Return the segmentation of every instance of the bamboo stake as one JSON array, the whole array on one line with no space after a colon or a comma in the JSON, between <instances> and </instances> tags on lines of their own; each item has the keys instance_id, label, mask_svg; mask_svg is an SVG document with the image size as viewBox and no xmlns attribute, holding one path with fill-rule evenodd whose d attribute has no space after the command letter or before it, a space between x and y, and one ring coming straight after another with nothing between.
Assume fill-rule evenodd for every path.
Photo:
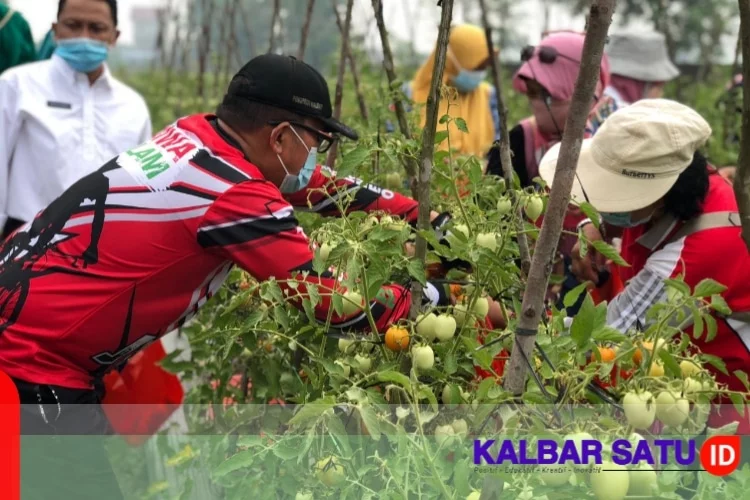
<instances>
[{"instance_id":1,"label":"bamboo stake","mask_svg":"<svg viewBox=\"0 0 750 500\"><path fill-rule=\"evenodd\" d=\"M453 0L443 0L442 5L441 18L440 22L431 83L426 105L426 118L421 140L422 145L417 183L417 198L419 209L418 217L415 256L425 266L427 243L418 231L427 231L431 229L430 218L431 208L430 197L431 177L434 154L434 145L438 119L439 104L449 38L453 7ZM415 282L412 287L412 299L410 315L415 320L421 307L422 299L422 287L419 282Z\"/></svg>"},{"instance_id":2,"label":"bamboo stake","mask_svg":"<svg viewBox=\"0 0 750 500\"><path fill-rule=\"evenodd\" d=\"M563 219L568 207L582 142L583 132L599 75L605 41L615 7L616 0L594 0L589 10L589 25L585 38L580 70L563 135L560 153L556 168L555 181L552 187L547 211L535 249L524 295L510 360L506 368L504 384L505 389L516 395L522 395L525 389L528 364L535 343L537 330L544 310L544 300L556 250L562 230Z\"/></svg>"},{"instance_id":3,"label":"bamboo stake","mask_svg":"<svg viewBox=\"0 0 750 500\"><path fill-rule=\"evenodd\" d=\"M738 204L742 222L742 237L746 245L750 250L750 0L739 0L740 16L740 35L742 42L742 62L743 85L742 122L740 148L738 164L734 182L734 191Z\"/></svg>"},{"instance_id":4,"label":"bamboo stake","mask_svg":"<svg viewBox=\"0 0 750 500\"><path fill-rule=\"evenodd\" d=\"M528 243L523 226L523 216L520 204L516 204L517 196L513 181L513 170L510 149L508 122L508 110L503 96L500 69L500 64L495 56L495 52L492 34L487 15L486 0L480 0L481 15L487 41L487 45L490 57L493 81L495 86L500 118L500 124L501 130L499 143L501 164L506 186L510 193L512 202L518 208L514 220L521 259L521 268L524 276L528 275L531 261Z\"/></svg>"},{"instance_id":5,"label":"bamboo stake","mask_svg":"<svg viewBox=\"0 0 750 500\"><path fill-rule=\"evenodd\" d=\"M308 0L306 15L301 34L299 50L298 51L297 59L302 60L304 59L304 55L306 48L309 31L312 19L315 2L315 0Z\"/></svg>"},{"instance_id":6,"label":"bamboo stake","mask_svg":"<svg viewBox=\"0 0 750 500\"><path fill-rule=\"evenodd\" d=\"M347 44L347 58L349 63L350 69L354 84L355 90L360 112L365 124L369 124L369 114L365 99L361 89L361 86L358 67L350 44ZM334 14L336 23L343 37L344 27L340 18L338 11L335 6L335 0L334 1Z\"/></svg>"},{"instance_id":7,"label":"bamboo stake","mask_svg":"<svg viewBox=\"0 0 750 500\"><path fill-rule=\"evenodd\" d=\"M394 61L383 16L383 11L382 0L372 0L373 8L375 12L375 17L379 32L383 51L383 65L389 82L389 86L392 90L397 81ZM400 130L406 139L410 140L412 136L409 126L405 109L404 104L398 94L394 94L393 101ZM415 199L418 197L417 190L417 173L419 169L418 162L414 159L408 158L404 165L408 177L412 195Z\"/></svg>"},{"instance_id":8,"label":"bamboo stake","mask_svg":"<svg viewBox=\"0 0 750 500\"><path fill-rule=\"evenodd\" d=\"M353 0L347 0L344 26L344 30L342 34L341 48L339 60L338 71L333 114L334 118L339 119L341 114L342 101L343 97L343 89L346 66L346 56L349 42L349 38L353 5ZM327 164L331 169L334 166L338 149L338 142L334 142L329 151L327 158Z\"/></svg>"}]
</instances>

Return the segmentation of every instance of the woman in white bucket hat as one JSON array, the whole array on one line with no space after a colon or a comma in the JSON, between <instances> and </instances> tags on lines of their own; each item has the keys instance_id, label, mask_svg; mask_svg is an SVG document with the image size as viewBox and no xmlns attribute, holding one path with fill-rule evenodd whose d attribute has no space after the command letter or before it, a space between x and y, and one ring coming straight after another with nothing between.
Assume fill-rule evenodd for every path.
<instances>
[{"instance_id":1,"label":"woman in white bucket hat","mask_svg":"<svg viewBox=\"0 0 750 500\"><path fill-rule=\"evenodd\" d=\"M669 57L664 35L654 31L631 31L611 35L605 49L610 61L611 82L604 93L616 100L621 107L645 98L659 98L663 96L664 83L670 81L680 75L679 69L672 63Z\"/></svg>"},{"instance_id":2,"label":"woman in white bucket hat","mask_svg":"<svg viewBox=\"0 0 750 500\"><path fill-rule=\"evenodd\" d=\"M666 99L646 99L614 112L604 123L593 138L584 140L571 195L574 202L588 201L601 213L604 236L585 220L581 225L589 239L607 238L609 229L619 229L622 233L621 255L630 267L610 265L611 280L617 279L626 285L608 300L607 324L625 333L647 327L646 313L652 305L667 300L667 291L664 280L681 276L692 289L702 280L709 278L725 285L728 289L721 294L733 312L730 316L713 313L718 328L716 338L709 342L704 335L691 343L701 351L722 358L730 375L714 370L717 380L733 390L745 391L743 383L733 374L735 370L747 371L750 361L750 257L741 237L737 203L731 185L710 166L699 151L711 135L711 128L699 114L687 106ZM574 247L572 271L582 281L596 281L601 261L590 246L585 259ZM719 414L712 415L708 425L715 427L741 419L739 432L750 433L750 416L741 417L727 404ZM540 174L547 183L553 184L560 146L556 145L546 154L540 165ZM684 331L692 335L692 325Z\"/></svg>"}]
</instances>

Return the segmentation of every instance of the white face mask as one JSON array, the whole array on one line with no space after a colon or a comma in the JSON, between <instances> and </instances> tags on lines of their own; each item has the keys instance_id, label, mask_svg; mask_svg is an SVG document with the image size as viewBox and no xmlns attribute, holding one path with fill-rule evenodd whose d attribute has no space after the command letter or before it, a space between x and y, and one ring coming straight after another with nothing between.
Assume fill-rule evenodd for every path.
<instances>
[{"instance_id":1,"label":"white face mask","mask_svg":"<svg viewBox=\"0 0 750 500\"><path fill-rule=\"evenodd\" d=\"M279 188L282 193L289 194L303 190L307 187L317 166L317 147L308 148L300 136L296 131L293 126L289 126L293 132L308 151L308 156L298 175L290 174L279 154L277 157L282 165L286 174Z\"/></svg>"}]
</instances>

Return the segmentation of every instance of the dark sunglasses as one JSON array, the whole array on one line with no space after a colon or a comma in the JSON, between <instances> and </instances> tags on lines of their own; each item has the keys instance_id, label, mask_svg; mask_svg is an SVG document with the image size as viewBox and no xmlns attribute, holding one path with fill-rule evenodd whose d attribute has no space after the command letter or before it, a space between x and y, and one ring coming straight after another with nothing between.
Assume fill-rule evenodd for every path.
<instances>
[{"instance_id":1,"label":"dark sunglasses","mask_svg":"<svg viewBox=\"0 0 750 500\"><path fill-rule=\"evenodd\" d=\"M333 144L338 138L336 135L327 133L300 122L295 121L280 121L274 120L267 123L272 126L277 126L282 123L287 122L291 125L306 130L315 136L318 143L317 151L320 153L324 153L328 151Z\"/></svg>"},{"instance_id":2,"label":"dark sunglasses","mask_svg":"<svg viewBox=\"0 0 750 500\"><path fill-rule=\"evenodd\" d=\"M521 60L524 62L530 61L534 56L536 54L540 61L545 64L553 64L558 57L564 58L574 62L580 64L579 60L567 56L558 52L556 48L549 46L539 46L537 47L528 45L521 50Z\"/></svg>"}]
</instances>

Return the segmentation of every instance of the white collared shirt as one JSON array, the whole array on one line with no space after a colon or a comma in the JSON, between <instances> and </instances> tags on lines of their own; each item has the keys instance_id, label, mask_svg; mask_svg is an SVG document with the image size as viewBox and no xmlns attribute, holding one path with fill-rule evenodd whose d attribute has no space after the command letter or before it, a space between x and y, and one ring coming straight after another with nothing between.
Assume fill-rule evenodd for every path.
<instances>
[{"instance_id":1,"label":"white collared shirt","mask_svg":"<svg viewBox=\"0 0 750 500\"><path fill-rule=\"evenodd\" d=\"M80 178L94 171L119 154L151 138L151 122L145 102L139 94L113 77L106 66L101 76L91 86L87 76L74 70L59 56L55 55L49 60L18 66L10 69L0 76L0 230L4 226L7 216L27 222Z\"/></svg>"}]
</instances>

